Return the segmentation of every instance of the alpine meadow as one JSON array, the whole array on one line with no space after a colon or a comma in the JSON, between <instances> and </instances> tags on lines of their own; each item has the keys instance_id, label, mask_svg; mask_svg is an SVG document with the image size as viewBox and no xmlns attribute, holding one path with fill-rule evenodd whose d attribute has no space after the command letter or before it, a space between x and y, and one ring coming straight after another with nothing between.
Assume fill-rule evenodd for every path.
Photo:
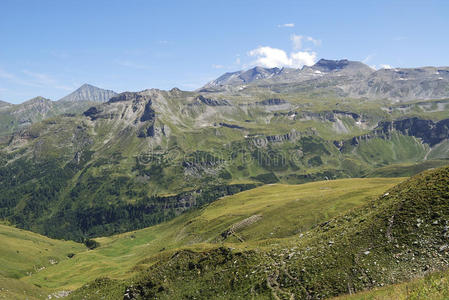
<instances>
[{"instance_id":1,"label":"alpine meadow","mask_svg":"<svg viewBox=\"0 0 449 300\"><path fill-rule=\"evenodd\" d=\"M51 1L31 2L6 0L0 4L0 10L8 12L0 22L0 43L6 47L0 51L0 113L0 299L124 299L449 299L449 80L448 4L443 1L380 1L373 3L318 1L190 1Z\"/></svg>"}]
</instances>

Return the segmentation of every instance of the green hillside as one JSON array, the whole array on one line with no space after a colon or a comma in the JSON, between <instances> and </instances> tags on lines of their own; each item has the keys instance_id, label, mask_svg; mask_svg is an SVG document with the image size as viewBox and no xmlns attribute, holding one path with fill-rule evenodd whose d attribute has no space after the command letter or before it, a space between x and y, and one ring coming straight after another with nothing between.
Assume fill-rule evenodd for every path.
<instances>
[{"instance_id":1,"label":"green hillside","mask_svg":"<svg viewBox=\"0 0 449 300\"><path fill-rule=\"evenodd\" d=\"M441 300L449 298L449 270L431 273L426 275L422 278L415 279L411 281L399 284L391 285L381 288L377 288L373 290L362 292L352 295L347 295L335 298L341 300L379 300L396 299L400 300L413 299L426 299Z\"/></svg>"},{"instance_id":2,"label":"green hillside","mask_svg":"<svg viewBox=\"0 0 449 300\"><path fill-rule=\"evenodd\" d=\"M41 299L45 298L48 292L45 288L27 283L23 280L47 269L70 260L79 253L86 250L86 246L70 241L63 241L51 239L31 232L0 224L0 299L24 299L25 295L28 297L34 297L37 299Z\"/></svg>"},{"instance_id":3,"label":"green hillside","mask_svg":"<svg viewBox=\"0 0 449 300\"><path fill-rule=\"evenodd\" d=\"M449 193L449 167L422 173L394 187L382 196L344 214L331 219L304 233L284 239L267 240L256 243L225 245L205 249L191 248L160 255L158 261L152 264L130 283L126 292L132 299L151 298L165 299L206 298L215 297L229 299L254 297L267 299L322 298L344 294L401 282L432 271L447 268L447 225ZM118 286L116 298L123 297L123 283L101 280L73 294L74 299L85 297L97 299L92 290L107 287L109 294Z\"/></svg>"},{"instance_id":4,"label":"green hillside","mask_svg":"<svg viewBox=\"0 0 449 300\"><path fill-rule=\"evenodd\" d=\"M117 279L129 279L159 259L159 257L169 255L181 247L192 247L196 249L209 249L221 245L232 243L237 247L253 247L260 241L286 237L301 233L334 216L351 208L359 206L374 198L403 179L398 178L392 179L374 178L370 179L349 179L311 183L300 185L268 185L221 199L202 209L188 212L168 222L144 229L115 236L96 239L100 246L94 250L86 251L84 247L76 243L59 241L43 238L53 244L55 248L63 257L52 254L59 259L57 263L35 272L31 276L23 277L18 282L35 288L40 287L47 291L71 290L97 278L105 276ZM9 227L3 226L5 232L11 231L16 233L15 237L8 237L9 244L18 243L26 238L40 236L29 232ZM13 252L7 262L15 270L14 261L23 259L21 255ZM235 228L234 233L229 235L222 235L231 228ZM32 261L22 268L33 267L36 262ZM77 253L70 259L66 259L67 253ZM31 257L42 259L42 253ZM255 222L244 221L255 217ZM43 251L39 247L32 251ZM40 241L39 245L48 245ZM6 277L14 275L9 273Z\"/></svg>"},{"instance_id":5,"label":"green hillside","mask_svg":"<svg viewBox=\"0 0 449 300\"><path fill-rule=\"evenodd\" d=\"M320 98L313 101L301 94L250 91L236 94L202 94L177 90L163 91L153 89L135 93L126 92L114 97L108 102L92 107L82 115L68 115L45 119L25 128L0 145L0 217L19 227L52 237L82 241L87 238L111 235L143 228L169 220L187 210L208 204L225 195L229 195L264 184L278 183L296 184L330 179L375 176L407 176L415 173L405 170L396 172L380 169L403 164L421 164L417 170L444 164L448 157L447 146L447 119L423 119L406 115L394 116L384 111L385 101L362 101L351 99Z\"/></svg>"},{"instance_id":6,"label":"green hillside","mask_svg":"<svg viewBox=\"0 0 449 300\"><path fill-rule=\"evenodd\" d=\"M203 208L189 211L174 219L149 228L109 237L97 238L98 247L90 251L77 243L51 240L29 232L5 226L1 227L10 245L19 245L18 241L29 240L42 246L60 259L57 264L47 264L46 268L23 277L11 272L2 277L0 281L7 291L1 290L0 296L19 299L26 293L33 299L43 299L48 295L78 289L70 294L69 299L122 299L126 293L133 299L152 299L221 298L225 299L246 298L269 299L324 298L350 293L349 299L380 299L433 296L443 300L448 291L444 287L447 280L446 271L436 272L447 268L446 240L449 193L449 167L424 172L407 180L399 178L374 178L334 180L295 185L267 185L222 198ZM29 258L24 259L14 250L5 266L15 270L19 260L24 271L38 263ZM67 252L76 253L71 259L67 258ZM5 254L11 246L2 250Z\"/></svg>"}]
</instances>

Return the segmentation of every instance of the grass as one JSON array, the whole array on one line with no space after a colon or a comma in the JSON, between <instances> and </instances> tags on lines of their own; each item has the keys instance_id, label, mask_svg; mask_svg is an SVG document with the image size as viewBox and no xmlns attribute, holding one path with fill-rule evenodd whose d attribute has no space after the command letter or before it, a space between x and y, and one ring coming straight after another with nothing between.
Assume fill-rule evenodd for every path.
<instances>
[{"instance_id":1,"label":"grass","mask_svg":"<svg viewBox=\"0 0 449 300\"><path fill-rule=\"evenodd\" d=\"M369 173L368 173L367 177L399 177L412 176L421 172L428 169L444 166L449 164L449 160L429 160L424 162L416 163L411 163L393 164L383 167L378 168Z\"/></svg>"},{"instance_id":2,"label":"grass","mask_svg":"<svg viewBox=\"0 0 449 300\"><path fill-rule=\"evenodd\" d=\"M84 245L70 241L54 240L38 234L24 230L0 224L0 299L40 299L45 298L49 291L41 286L25 282L24 279L65 261L70 261L69 255L76 255L86 250Z\"/></svg>"},{"instance_id":3,"label":"grass","mask_svg":"<svg viewBox=\"0 0 449 300\"><path fill-rule=\"evenodd\" d=\"M449 299L449 270L437 272L429 274L422 278L415 279L411 281L399 284L391 285L381 288L374 289L369 291L362 292L352 295L345 295L334 299L337 300L384 300L390 299L405 300L431 299L435 300L440 299Z\"/></svg>"},{"instance_id":4,"label":"grass","mask_svg":"<svg viewBox=\"0 0 449 300\"><path fill-rule=\"evenodd\" d=\"M399 184L377 199L329 220L302 234L287 238L266 240L257 243L257 247L226 245L209 249L185 249L160 256L157 262L149 266L137 277L128 283L128 292L135 299L207 299L212 298L235 299L239 298L272 299L321 299L348 293L354 293L386 285L409 281L416 276L422 276L447 267L447 226L449 191L449 167L424 172ZM423 288L414 290L414 299L421 299L427 295L445 299L445 276L429 275ZM117 293L114 298L123 297L123 289L115 289ZM440 291L440 297L432 291ZM76 293L73 299L81 299Z\"/></svg>"},{"instance_id":5,"label":"grass","mask_svg":"<svg viewBox=\"0 0 449 300\"><path fill-rule=\"evenodd\" d=\"M416 230L408 221L416 222L418 215L427 222L435 215L432 211L425 212L419 207L428 205L426 198L431 197L436 204L431 206L442 218L445 212L440 210L439 201L431 196L445 186L441 182L445 177L441 175L435 183L431 177L434 171L429 171L415 179L407 181L394 188L404 178L374 178L333 180L296 185L271 184L222 198L204 208L190 211L170 221L144 229L110 237L96 238L100 245L96 250L84 251L81 245L70 242L49 240L57 253L64 253L70 243L81 247L72 259L65 259L34 274L18 279L0 277L0 281L9 290L0 292L0 296L18 299L26 293L33 300L57 291L78 289L70 299L100 299L106 295L109 299L121 298L126 287L132 284L138 287L144 284L143 295L158 295L161 299L190 297L203 298L227 291L222 298L255 296L253 291L262 299L275 295L281 299L292 294L303 295L297 284L292 283L288 276L301 277L301 282L317 297L327 297L347 291L359 291L374 286L361 277L350 279L350 287L346 287L347 271L352 268L350 257L369 248L372 254L358 258L358 264L352 272L374 272L375 282L388 284L407 279L416 263L404 262L404 267L396 267L389 256L383 257L390 246L383 248L385 235L378 237L375 232L385 232L384 223L388 226L389 214L394 213L398 224L391 228L400 248L409 246L416 237L406 234L401 224L406 224L414 231L413 235L422 234L426 237L425 247L434 242L432 233L438 228ZM357 299L377 299L383 295L399 295L404 292L419 295L436 295L436 289L445 297L446 273L435 273L415 283L411 282L408 286L394 285L371 291L375 298L364 298L365 293L353 295ZM4 232L12 231L15 235L6 233L7 239L32 240L38 235L1 225ZM384 200L373 200L384 193L387 189L391 195ZM410 200L404 208L396 209L402 198ZM419 194L424 196L419 202L409 197ZM222 235L231 228L236 228L230 236ZM390 277L390 268L398 278ZM418 251L424 251L420 246L412 246ZM224 286L217 286L211 282L221 282ZM244 223L255 216L255 222ZM307 275L301 275L300 270L307 270ZM160 278L167 278L165 283L160 283ZM380 264L377 269L373 261Z\"/></svg>"},{"instance_id":6,"label":"grass","mask_svg":"<svg viewBox=\"0 0 449 300\"><path fill-rule=\"evenodd\" d=\"M397 178L393 179L370 178L368 179L348 179L311 183L300 185L268 185L231 196L225 197L202 209L190 211L168 222L140 230L114 236L95 239L100 243L100 247L94 250L77 253L71 260L64 260L59 263L23 279L26 283L39 285L50 290L68 289L72 290L105 275L114 279L123 279L130 278L138 272L157 261L160 254L174 252L181 247L189 246L198 249L207 249L225 243L233 243L252 247L251 243L267 239L282 238L305 231L328 219L349 209L362 205L404 179ZM243 239L248 243L242 243L233 235L225 239L220 235L234 224L259 213L263 218L250 226L242 228L236 234Z\"/></svg>"},{"instance_id":7,"label":"grass","mask_svg":"<svg viewBox=\"0 0 449 300\"><path fill-rule=\"evenodd\" d=\"M86 249L84 245L70 241L63 241L51 239L41 235L9 226L4 225L0 225L0 237L1 241L0 246L0 276L19 279L37 272L37 270L44 269L55 264L57 264L69 259L68 254L76 254Z\"/></svg>"}]
</instances>

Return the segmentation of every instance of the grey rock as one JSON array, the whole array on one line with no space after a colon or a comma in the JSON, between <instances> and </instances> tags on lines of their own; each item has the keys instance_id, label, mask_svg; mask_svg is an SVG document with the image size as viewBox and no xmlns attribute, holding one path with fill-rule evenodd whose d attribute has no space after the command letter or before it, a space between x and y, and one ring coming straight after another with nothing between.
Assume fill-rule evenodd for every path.
<instances>
[{"instance_id":1,"label":"grey rock","mask_svg":"<svg viewBox=\"0 0 449 300\"><path fill-rule=\"evenodd\" d=\"M84 101L101 102L106 102L111 98L117 95L114 91L102 89L88 84L85 84L70 94L58 100L63 102L67 101L68 102Z\"/></svg>"}]
</instances>

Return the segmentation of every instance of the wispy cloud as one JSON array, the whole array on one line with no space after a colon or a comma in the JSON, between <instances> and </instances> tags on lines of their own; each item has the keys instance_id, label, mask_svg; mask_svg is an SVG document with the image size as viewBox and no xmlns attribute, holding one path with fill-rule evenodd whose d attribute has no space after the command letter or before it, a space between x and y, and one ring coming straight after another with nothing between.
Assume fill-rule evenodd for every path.
<instances>
[{"instance_id":1,"label":"wispy cloud","mask_svg":"<svg viewBox=\"0 0 449 300\"><path fill-rule=\"evenodd\" d=\"M136 69L146 70L151 68L150 67L144 64L138 63L132 61L126 60L117 60L116 63L121 66L124 67Z\"/></svg>"},{"instance_id":2,"label":"wispy cloud","mask_svg":"<svg viewBox=\"0 0 449 300\"><path fill-rule=\"evenodd\" d=\"M13 80L14 78L15 80L15 76L12 74L2 69L0 69L0 78Z\"/></svg>"},{"instance_id":3,"label":"wispy cloud","mask_svg":"<svg viewBox=\"0 0 449 300\"><path fill-rule=\"evenodd\" d=\"M305 37L307 41L312 43L316 46L321 46L321 42L322 44L321 40L315 39L309 36L308 36L306 37Z\"/></svg>"},{"instance_id":4,"label":"wispy cloud","mask_svg":"<svg viewBox=\"0 0 449 300\"><path fill-rule=\"evenodd\" d=\"M375 56L375 54L370 54L366 56L362 61L363 63L368 64Z\"/></svg>"},{"instance_id":5,"label":"wispy cloud","mask_svg":"<svg viewBox=\"0 0 449 300\"><path fill-rule=\"evenodd\" d=\"M50 55L54 57L62 60L65 60L71 57L70 56L67 52L64 51L54 50L49 52L50 54Z\"/></svg>"},{"instance_id":6,"label":"wispy cloud","mask_svg":"<svg viewBox=\"0 0 449 300\"><path fill-rule=\"evenodd\" d=\"M62 84L54 78L46 74L42 73L33 72L28 70L24 70L18 75L8 72L0 68L0 78L4 79L11 82L15 84L26 86L39 88L48 87L69 91L74 89L74 87Z\"/></svg>"},{"instance_id":7,"label":"wispy cloud","mask_svg":"<svg viewBox=\"0 0 449 300\"><path fill-rule=\"evenodd\" d=\"M28 70L23 70L22 73L26 75L28 78L26 79L27 81L35 84L40 87L50 87L63 90L70 91L74 89L74 87L72 86L65 85L60 83L54 78L46 74L42 73L33 72Z\"/></svg>"},{"instance_id":8,"label":"wispy cloud","mask_svg":"<svg viewBox=\"0 0 449 300\"><path fill-rule=\"evenodd\" d=\"M302 48L302 42L303 36L294 34L292 34L290 38L293 44L293 48L296 50L298 50Z\"/></svg>"},{"instance_id":9,"label":"wispy cloud","mask_svg":"<svg viewBox=\"0 0 449 300\"><path fill-rule=\"evenodd\" d=\"M286 23L284 24L280 24L276 26L279 28L291 28L295 27L295 24L293 23Z\"/></svg>"},{"instance_id":10,"label":"wispy cloud","mask_svg":"<svg viewBox=\"0 0 449 300\"><path fill-rule=\"evenodd\" d=\"M225 66L218 64L212 64L212 68L217 69L221 69L225 68Z\"/></svg>"},{"instance_id":11,"label":"wispy cloud","mask_svg":"<svg viewBox=\"0 0 449 300\"><path fill-rule=\"evenodd\" d=\"M309 36L304 36L300 35L292 34L290 38L293 44L293 48L296 50L302 49L303 45L304 42L313 44L313 46L320 46L322 41Z\"/></svg>"}]
</instances>

